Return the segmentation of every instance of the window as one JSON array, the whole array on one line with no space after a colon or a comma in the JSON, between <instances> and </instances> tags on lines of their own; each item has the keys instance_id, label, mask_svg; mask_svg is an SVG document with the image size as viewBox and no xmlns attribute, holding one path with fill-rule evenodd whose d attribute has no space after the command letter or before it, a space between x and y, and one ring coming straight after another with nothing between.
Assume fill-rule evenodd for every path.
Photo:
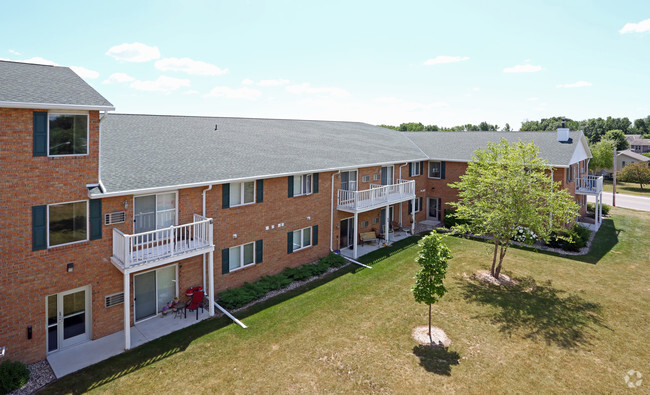
<instances>
[{"instance_id":1,"label":"window","mask_svg":"<svg viewBox=\"0 0 650 395\"><path fill-rule=\"evenodd\" d=\"M416 213L421 211L422 209L422 197L418 197L420 198L415 199L415 211Z\"/></svg>"},{"instance_id":2,"label":"window","mask_svg":"<svg viewBox=\"0 0 650 395\"><path fill-rule=\"evenodd\" d=\"M362 228L367 228L369 225L369 221L365 220L367 221L363 221L361 225Z\"/></svg>"},{"instance_id":3,"label":"window","mask_svg":"<svg viewBox=\"0 0 650 395\"><path fill-rule=\"evenodd\" d=\"M255 242L244 244L239 246L233 247L229 249L229 271L231 271L251 265L255 263Z\"/></svg>"},{"instance_id":4,"label":"window","mask_svg":"<svg viewBox=\"0 0 650 395\"><path fill-rule=\"evenodd\" d=\"M439 161L430 161L429 164L429 178L435 178L440 179L441 177L441 162Z\"/></svg>"},{"instance_id":5,"label":"window","mask_svg":"<svg viewBox=\"0 0 650 395\"><path fill-rule=\"evenodd\" d=\"M293 183L294 183L293 188L293 192L294 192L293 196L306 195L312 193L312 174L304 174L306 175L294 176Z\"/></svg>"},{"instance_id":6,"label":"window","mask_svg":"<svg viewBox=\"0 0 650 395\"><path fill-rule=\"evenodd\" d=\"M167 228L176 224L176 192L155 195L139 196L134 198L134 233L140 233L158 229Z\"/></svg>"},{"instance_id":7,"label":"window","mask_svg":"<svg viewBox=\"0 0 650 395\"><path fill-rule=\"evenodd\" d=\"M255 203L255 184L254 180L249 182L235 183L230 183L230 207L248 204Z\"/></svg>"},{"instance_id":8,"label":"window","mask_svg":"<svg viewBox=\"0 0 650 395\"><path fill-rule=\"evenodd\" d=\"M375 217L374 219L373 217L372 223L375 224L379 224L380 220L380 218L379 217Z\"/></svg>"},{"instance_id":9,"label":"window","mask_svg":"<svg viewBox=\"0 0 650 395\"><path fill-rule=\"evenodd\" d=\"M86 155L88 152L88 115L62 114L50 113L48 117L48 151L50 156L71 155Z\"/></svg>"},{"instance_id":10,"label":"window","mask_svg":"<svg viewBox=\"0 0 650 395\"><path fill-rule=\"evenodd\" d=\"M357 170L352 170L354 171L349 171L341 172L341 190L353 191L357 191Z\"/></svg>"},{"instance_id":11,"label":"window","mask_svg":"<svg viewBox=\"0 0 650 395\"><path fill-rule=\"evenodd\" d=\"M573 179L573 165L569 165L568 169L567 170L567 183L572 181Z\"/></svg>"},{"instance_id":12,"label":"window","mask_svg":"<svg viewBox=\"0 0 650 395\"><path fill-rule=\"evenodd\" d=\"M369 175L365 175L363 176L362 177L362 182L368 182L370 181L370 177Z\"/></svg>"},{"instance_id":13,"label":"window","mask_svg":"<svg viewBox=\"0 0 650 395\"><path fill-rule=\"evenodd\" d=\"M373 174L373 181L379 181L381 179L381 175L379 174Z\"/></svg>"},{"instance_id":14,"label":"window","mask_svg":"<svg viewBox=\"0 0 650 395\"><path fill-rule=\"evenodd\" d=\"M410 167L411 171L410 177L411 176L412 177L421 175L422 173L422 162L412 162Z\"/></svg>"},{"instance_id":15,"label":"window","mask_svg":"<svg viewBox=\"0 0 650 395\"><path fill-rule=\"evenodd\" d=\"M48 234L49 246L54 246L83 241L87 240L87 200L77 202L58 204L48 206Z\"/></svg>"},{"instance_id":16,"label":"window","mask_svg":"<svg viewBox=\"0 0 650 395\"><path fill-rule=\"evenodd\" d=\"M312 227L307 227L293 232L293 251L295 251L311 246Z\"/></svg>"}]
</instances>

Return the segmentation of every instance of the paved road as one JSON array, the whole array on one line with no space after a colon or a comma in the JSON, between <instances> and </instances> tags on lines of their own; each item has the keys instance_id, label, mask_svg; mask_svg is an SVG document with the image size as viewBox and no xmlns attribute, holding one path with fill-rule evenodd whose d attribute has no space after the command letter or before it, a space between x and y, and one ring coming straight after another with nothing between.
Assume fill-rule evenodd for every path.
<instances>
[{"instance_id":1,"label":"paved road","mask_svg":"<svg viewBox=\"0 0 650 395\"><path fill-rule=\"evenodd\" d=\"M646 211L650 211L650 198L646 197L631 195L616 193L616 206ZM610 205L612 205L612 192L603 192L603 203ZM588 202L595 202L595 198L592 196L588 196Z\"/></svg>"}]
</instances>

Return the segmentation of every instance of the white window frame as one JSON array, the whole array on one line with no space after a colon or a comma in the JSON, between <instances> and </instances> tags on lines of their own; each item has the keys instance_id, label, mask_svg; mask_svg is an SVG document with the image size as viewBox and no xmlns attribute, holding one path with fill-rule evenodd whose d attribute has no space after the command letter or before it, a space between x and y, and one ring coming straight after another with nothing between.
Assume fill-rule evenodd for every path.
<instances>
[{"instance_id":1,"label":"white window frame","mask_svg":"<svg viewBox=\"0 0 650 395\"><path fill-rule=\"evenodd\" d=\"M362 182L366 183L369 182L370 182L370 175L363 175L362 178Z\"/></svg>"},{"instance_id":2,"label":"white window frame","mask_svg":"<svg viewBox=\"0 0 650 395\"><path fill-rule=\"evenodd\" d=\"M380 181L381 179L381 175L380 173L376 173L374 174L373 175L373 181Z\"/></svg>"},{"instance_id":3,"label":"white window frame","mask_svg":"<svg viewBox=\"0 0 650 395\"><path fill-rule=\"evenodd\" d=\"M294 184L294 192L293 196L302 196L311 195L313 192L313 174L311 173L305 173L307 174L296 175L293 180ZM309 192L306 192L303 190L305 185L304 178L305 177L309 177ZM300 191L296 191L295 184L296 186L296 178L300 178L299 186L300 184Z\"/></svg>"},{"instance_id":4,"label":"white window frame","mask_svg":"<svg viewBox=\"0 0 650 395\"><path fill-rule=\"evenodd\" d=\"M367 220L363 221L361 223L361 228L365 228L364 229L368 227L369 225L369 221Z\"/></svg>"},{"instance_id":5,"label":"white window frame","mask_svg":"<svg viewBox=\"0 0 650 395\"><path fill-rule=\"evenodd\" d=\"M173 193L175 194L175 203L174 226L178 226L178 214L179 198L178 191L170 191L164 192L154 194L150 194L134 195L132 201L132 215L135 220L135 199L141 197L152 196L156 196L156 200L155 215L157 215L158 211L158 195L163 195ZM133 234L135 234L135 222L133 222ZM161 229L156 226L156 230Z\"/></svg>"},{"instance_id":6,"label":"white window frame","mask_svg":"<svg viewBox=\"0 0 650 395\"><path fill-rule=\"evenodd\" d=\"M433 179L441 179L442 175L442 161L429 161L428 170L428 178ZM433 163L438 163L439 165L439 176L437 177L432 177L431 175L431 171L432 167L431 164Z\"/></svg>"},{"instance_id":7,"label":"white window frame","mask_svg":"<svg viewBox=\"0 0 650 395\"><path fill-rule=\"evenodd\" d=\"M422 175L422 162L420 161L416 161L418 162L412 162L411 167L411 172L410 177L413 177Z\"/></svg>"},{"instance_id":8,"label":"white window frame","mask_svg":"<svg viewBox=\"0 0 650 395\"><path fill-rule=\"evenodd\" d=\"M47 111L47 157L66 157L85 156L89 156L90 146L89 136L90 132L90 117L89 112L77 111ZM55 155L51 155L50 152L50 114L55 115L85 115L87 122L86 136L87 146L87 152L84 154L77 154Z\"/></svg>"},{"instance_id":9,"label":"white window frame","mask_svg":"<svg viewBox=\"0 0 650 395\"><path fill-rule=\"evenodd\" d=\"M300 231L300 243L301 247L296 249L293 249L292 252L294 252L302 250L313 246L313 226L307 227L295 230L292 232L294 237L295 235L295 231ZM304 237L304 230L309 229L310 236L310 240L308 245L303 245L304 241L303 239ZM295 237L292 244L296 244L295 239Z\"/></svg>"},{"instance_id":10,"label":"white window frame","mask_svg":"<svg viewBox=\"0 0 650 395\"><path fill-rule=\"evenodd\" d=\"M85 242L89 240L90 227L89 220L89 205L88 200L78 200L76 201L71 201L59 203L51 204L47 205L46 219L47 227L47 249L63 246L81 243ZM86 202L86 239L67 243L59 244L51 246L50 243L50 206L57 206L67 204L78 203L81 202Z\"/></svg>"},{"instance_id":11,"label":"white window frame","mask_svg":"<svg viewBox=\"0 0 650 395\"><path fill-rule=\"evenodd\" d=\"M159 306L158 301L158 271L169 267L174 265L175 271L175 293L176 297L179 297L179 266L177 262L171 265L167 265L144 271L136 273L133 276L132 285L133 283L133 293L130 297L133 308L134 323L139 323L161 316L161 312L162 306ZM145 274L151 272L156 272L155 277L155 286L156 314L152 316L144 318L140 320L135 321L135 276Z\"/></svg>"},{"instance_id":12,"label":"white window frame","mask_svg":"<svg viewBox=\"0 0 650 395\"><path fill-rule=\"evenodd\" d=\"M372 220L372 224L375 225L380 223L380 218L378 217L374 217Z\"/></svg>"},{"instance_id":13,"label":"white window frame","mask_svg":"<svg viewBox=\"0 0 650 395\"><path fill-rule=\"evenodd\" d=\"M229 273L246 268L252 266L256 265L256 243L255 241L246 243L240 245L234 246L229 248L229 252L228 263ZM252 245L253 251L252 262L248 264L244 264L244 250L243 246ZM230 260L233 255L234 257L233 250L239 248L239 258L240 266L231 270Z\"/></svg>"},{"instance_id":14,"label":"white window frame","mask_svg":"<svg viewBox=\"0 0 650 395\"><path fill-rule=\"evenodd\" d=\"M255 181L247 181L245 182L231 183L230 186L231 190L231 194L229 198L229 200L230 200L232 196L232 186L238 184L240 185L240 203L236 204L234 204L230 201L229 201L230 207L244 206L247 205L255 204L256 202L256 186L257 182ZM253 185L253 200L250 202L245 202L244 199L245 193L244 195L245 185L247 183L252 183Z\"/></svg>"},{"instance_id":15,"label":"white window frame","mask_svg":"<svg viewBox=\"0 0 650 395\"><path fill-rule=\"evenodd\" d=\"M358 169L352 169L354 170L349 170L343 171L340 173L347 173L348 175L348 184L353 183L354 188L352 189L347 189L345 190L352 191L358 191L359 189L359 174ZM356 178L352 181L350 178L350 174L351 172L355 172ZM341 178L341 189L343 189L342 180L342 175Z\"/></svg>"}]
</instances>

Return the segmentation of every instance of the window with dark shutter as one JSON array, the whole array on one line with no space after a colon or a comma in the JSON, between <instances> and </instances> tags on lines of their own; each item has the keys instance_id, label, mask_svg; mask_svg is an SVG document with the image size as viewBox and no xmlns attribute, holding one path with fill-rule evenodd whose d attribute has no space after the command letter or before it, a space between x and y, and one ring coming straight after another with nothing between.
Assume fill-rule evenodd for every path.
<instances>
[{"instance_id":1,"label":"window with dark shutter","mask_svg":"<svg viewBox=\"0 0 650 395\"><path fill-rule=\"evenodd\" d=\"M38 206L32 206L32 233L33 251L45 249L47 248L47 213L47 205L42 205Z\"/></svg>"},{"instance_id":2,"label":"window with dark shutter","mask_svg":"<svg viewBox=\"0 0 650 395\"><path fill-rule=\"evenodd\" d=\"M89 212L90 234L90 240L102 239L102 201L99 199L95 199L89 201Z\"/></svg>"},{"instance_id":3,"label":"window with dark shutter","mask_svg":"<svg viewBox=\"0 0 650 395\"><path fill-rule=\"evenodd\" d=\"M225 209L230 207L230 184L223 184L222 187L222 208Z\"/></svg>"},{"instance_id":4,"label":"window with dark shutter","mask_svg":"<svg viewBox=\"0 0 650 395\"><path fill-rule=\"evenodd\" d=\"M258 203L262 203L263 201L263 180L257 180L256 185L256 202Z\"/></svg>"},{"instance_id":5,"label":"window with dark shutter","mask_svg":"<svg viewBox=\"0 0 650 395\"><path fill-rule=\"evenodd\" d=\"M314 225L312 228L312 245L314 246L318 245L318 225Z\"/></svg>"},{"instance_id":6,"label":"window with dark shutter","mask_svg":"<svg viewBox=\"0 0 650 395\"><path fill-rule=\"evenodd\" d=\"M226 248L222 250L222 274L226 274L229 273L229 248Z\"/></svg>"},{"instance_id":7,"label":"window with dark shutter","mask_svg":"<svg viewBox=\"0 0 650 395\"><path fill-rule=\"evenodd\" d=\"M47 134L48 112L33 112L33 156L47 156Z\"/></svg>"},{"instance_id":8,"label":"window with dark shutter","mask_svg":"<svg viewBox=\"0 0 650 395\"><path fill-rule=\"evenodd\" d=\"M288 197L291 198L294 196L294 176L288 176Z\"/></svg>"},{"instance_id":9,"label":"window with dark shutter","mask_svg":"<svg viewBox=\"0 0 650 395\"><path fill-rule=\"evenodd\" d=\"M255 244L255 262L260 264L263 260L263 240L257 240Z\"/></svg>"}]
</instances>

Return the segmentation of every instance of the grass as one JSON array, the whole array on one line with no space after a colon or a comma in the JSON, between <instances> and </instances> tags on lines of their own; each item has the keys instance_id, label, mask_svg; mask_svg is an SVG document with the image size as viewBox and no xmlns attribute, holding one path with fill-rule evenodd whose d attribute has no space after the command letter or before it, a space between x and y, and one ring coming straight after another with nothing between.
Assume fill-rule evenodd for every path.
<instances>
[{"instance_id":1,"label":"grass","mask_svg":"<svg viewBox=\"0 0 650 395\"><path fill-rule=\"evenodd\" d=\"M640 188L639 184L632 183L628 183L617 181L617 193L627 194L648 197L650 197L650 185L644 185L643 189ZM603 191L611 193L613 189L613 180L604 180L603 185Z\"/></svg>"},{"instance_id":2,"label":"grass","mask_svg":"<svg viewBox=\"0 0 650 395\"><path fill-rule=\"evenodd\" d=\"M448 292L434 307L434 324L444 329L452 341L450 348L434 350L416 344L409 335L414 327L427 323L427 306L414 303L410 290L417 267L415 238L399 242L387 249L360 258L373 266L373 270L351 267L309 286L258 305L238 316L250 327L244 330L224 319L208 320L68 376L46 388L45 393L78 393L92 390L101 393L154 393L223 392L245 393L310 392L487 392L550 393L566 392L605 393L625 391L624 374L630 369L647 370L650 344L647 340L650 272L650 213L613 207L613 216L606 221L589 255L581 257L565 257L516 248L509 251L504 262L505 273L521 280L517 287L497 288L468 281L466 276L489 266L491 244L459 238L447 239L455 259L451 260L446 281Z\"/></svg>"}]
</instances>

